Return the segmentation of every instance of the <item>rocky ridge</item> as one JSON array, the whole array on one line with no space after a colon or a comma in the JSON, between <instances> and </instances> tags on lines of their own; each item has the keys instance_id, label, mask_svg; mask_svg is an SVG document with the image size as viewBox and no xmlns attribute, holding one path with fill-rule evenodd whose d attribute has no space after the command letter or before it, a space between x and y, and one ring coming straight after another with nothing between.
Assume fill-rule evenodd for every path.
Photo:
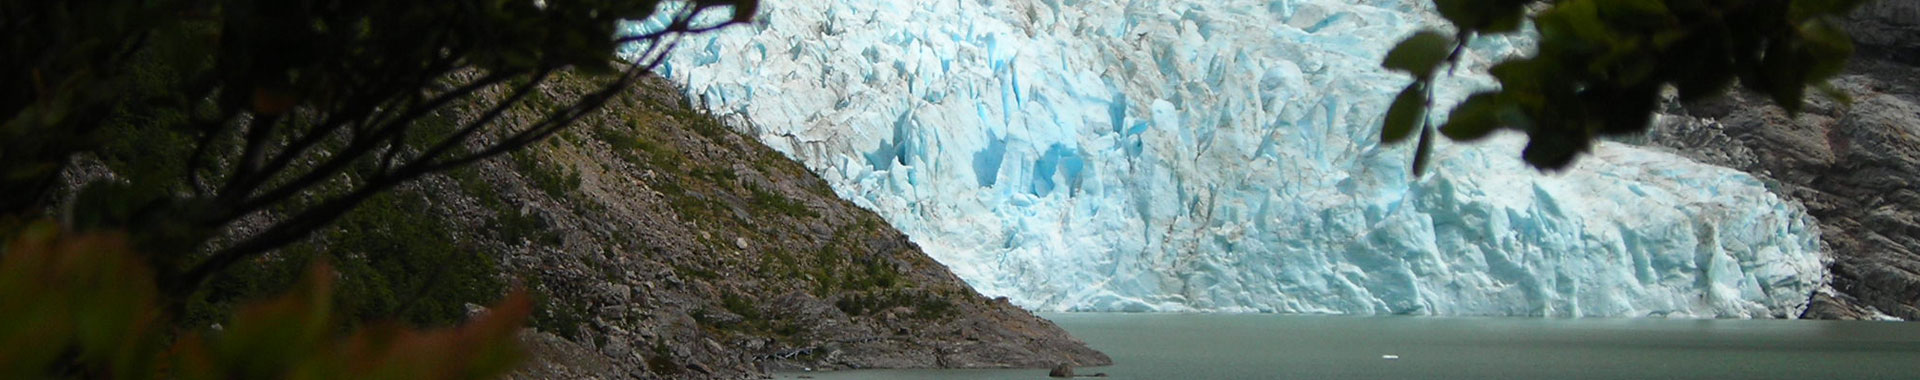
<instances>
[{"instance_id":1,"label":"rocky ridge","mask_svg":"<svg viewBox=\"0 0 1920 380\"><path fill-rule=\"evenodd\" d=\"M1920 6L1920 2L1878 1L1865 6L1846 23L1861 48L1844 75L1832 84L1852 99L1850 103L1815 96L1800 114L1791 116L1759 94L1737 91L1727 97L1673 107L1661 118L1647 140L1701 161L1739 169L1771 182L1775 192L1803 203L1819 222L1830 256L1831 291L1816 293L1803 317L1834 319L1869 319L1887 316L1920 321L1920 85Z\"/></svg>"},{"instance_id":2,"label":"rocky ridge","mask_svg":"<svg viewBox=\"0 0 1920 380\"><path fill-rule=\"evenodd\" d=\"M983 298L876 215L835 196L827 184L795 162L693 110L671 83L652 78L561 135L512 157L480 163L467 176L437 175L412 185L460 235L500 253L500 271L544 297L535 325L521 334L534 359L516 378L752 378L780 369L1050 367L1057 364L1102 365L1110 360L1050 323L1004 301ZM579 78L563 77L533 100L566 99L592 88ZM508 233L497 227L504 217L535 221L533 233ZM526 112L508 115L502 122L513 126L540 115Z\"/></svg>"}]
</instances>

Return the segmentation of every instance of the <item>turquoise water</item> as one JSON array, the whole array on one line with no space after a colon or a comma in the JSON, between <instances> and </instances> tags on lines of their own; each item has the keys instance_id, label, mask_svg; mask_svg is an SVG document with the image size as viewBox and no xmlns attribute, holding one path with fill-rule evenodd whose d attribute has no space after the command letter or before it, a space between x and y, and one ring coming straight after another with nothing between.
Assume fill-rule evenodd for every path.
<instances>
[{"instance_id":1,"label":"turquoise water","mask_svg":"<svg viewBox=\"0 0 1920 380\"><path fill-rule=\"evenodd\" d=\"M1075 369L1079 374L1106 373L1113 379L1784 379L1920 379L1920 323L1839 321L1374 317L1264 315L1260 314L1161 314L1055 313L1041 314L1114 359L1114 366ZM867 370L775 374L780 379L1046 379L1046 369L1013 370Z\"/></svg>"}]
</instances>

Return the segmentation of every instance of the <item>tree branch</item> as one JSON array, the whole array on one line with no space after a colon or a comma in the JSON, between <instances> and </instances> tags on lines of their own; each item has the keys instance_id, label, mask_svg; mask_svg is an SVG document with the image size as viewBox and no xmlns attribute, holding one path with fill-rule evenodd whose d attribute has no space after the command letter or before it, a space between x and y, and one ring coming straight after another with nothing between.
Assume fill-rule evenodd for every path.
<instances>
[{"instance_id":1,"label":"tree branch","mask_svg":"<svg viewBox=\"0 0 1920 380\"><path fill-rule=\"evenodd\" d=\"M512 94L486 111L479 117L469 122L452 135L442 140L410 161L407 166L413 166L412 162L431 162L453 147L463 143L465 139L491 123L514 105L523 100L528 95L538 90L538 86L552 73L552 69L544 69L532 77L528 82L514 89Z\"/></svg>"},{"instance_id":2,"label":"tree branch","mask_svg":"<svg viewBox=\"0 0 1920 380\"><path fill-rule=\"evenodd\" d=\"M397 181L372 181L361 188L342 196L330 199L272 226L262 232L217 252L178 277L163 290L177 300L182 299L202 284L215 273L219 273L239 261L292 243L304 238L311 232L329 224L371 197L396 185Z\"/></svg>"},{"instance_id":3,"label":"tree branch","mask_svg":"<svg viewBox=\"0 0 1920 380\"><path fill-rule=\"evenodd\" d=\"M466 165L520 149L543 140L563 129L574 124L580 119L593 111L598 110L623 90L630 88L645 73L649 72L660 63L660 59L656 58L646 65L634 64L615 81L578 99L573 106L559 112L549 114L547 118L504 139L499 143L470 155L439 162L428 160L417 160L425 165L410 169L420 174L442 171Z\"/></svg>"},{"instance_id":4,"label":"tree branch","mask_svg":"<svg viewBox=\"0 0 1920 380\"><path fill-rule=\"evenodd\" d=\"M692 21L707 11L715 9L713 5L703 5L691 10L684 11L674 17L667 27L658 31L637 35L626 36L616 39L616 44L622 44L646 41L658 41L672 35L695 34L710 32L738 24L742 24L746 21L734 19L714 25L699 27L692 27Z\"/></svg>"},{"instance_id":5,"label":"tree branch","mask_svg":"<svg viewBox=\"0 0 1920 380\"><path fill-rule=\"evenodd\" d=\"M241 156L235 164L235 168L229 180L218 193L221 198L233 197L237 199L246 195L237 190L254 177L259 169L267 140L272 136L278 122L282 118L278 115L261 115L250 121L244 149Z\"/></svg>"},{"instance_id":6,"label":"tree branch","mask_svg":"<svg viewBox=\"0 0 1920 380\"><path fill-rule=\"evenodd\" d=\"M504 72L490 75L446 94L408 111L405 115L390 123L387 127L375 130L385 132L366 137L356 136L349 145L320 165L295 180L274 188L257 197L237 202L238 206L221 220L230 221L259 210L269 205L289 198L298 193L340 173L346 169L354 162L384 142L383 136L399 132L394 126L403 126L420 117L447 104L454 99L463 97L481 88L487 87L505 80L513 75Z\"/></svg>"}]
</instances>

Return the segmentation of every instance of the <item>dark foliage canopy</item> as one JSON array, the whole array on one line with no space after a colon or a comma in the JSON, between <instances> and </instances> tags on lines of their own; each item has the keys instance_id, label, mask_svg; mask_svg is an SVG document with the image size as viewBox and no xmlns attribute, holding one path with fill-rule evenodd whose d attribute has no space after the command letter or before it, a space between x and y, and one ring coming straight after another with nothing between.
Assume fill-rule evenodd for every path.
<instances>
[{"instance_id":1,"label":"dark foliage canopy","mask_svg":"<svg viewBox=\"0 0 1920 380\"><path fill-rule=\"evenodd\" d=\"M1664 88L1675 88L1682 102L1720 95L1736 82L1748 89L1765 93L1788 112L1797 112L1809 86L1844 99L1824 83L1840 72L1854 47L1839 21L1866 0L1433 0L1440 14L1454 25L1456 32L1420 31L1400 43L1384 58L1383 67L1410 74L1416 79L1393 100L1381 130L1384 143L1402 142L1420 132L1413 171L1424 172L1435 128L1428 117L1435 77L1445 65L1456 65L1465 46L1475 35L1515 33L1530 20L1540 39L1534 56L1508 59L1490 68L1500 88L1469 95L1436 130L1452 140L1473 141L1505 128L1527 133L1530 141L1521 156L1534 167L1546 170L1566 169L1601 136L1634 134L1646 131Z\"/></svg>"},{"instance_id":2,"label":"dark foliage canopy","mask_svg":"<svg viewBox=\"0 0 1920 380\"><path fill-rule=\"evenodd\" d=\"M657 65L679 36L745 22L756 10L753 0L515 0L384 1L380 0L3 0L0 9L0 139L0 231L44 217L60 173L81 153L99 153L107 144L137 144L126 159L149 169L83 187L74 209L61 212L74 229L127 229L135 249L148 254L164 297L176 306L209 278L235 263L301 240L367 200L409 180L501 155L547 138L603 104ZM560 69L591 74L605 85L585 94L543 94L541 85ZM222 235L235 221L272 212L271 224L245 233ZM637 35L622 35L622 20L666 19L665 27ZM531 108L544 116L531 120L502 120L508 110ZM637 44L638 55L624 62L614 53L625 44ZM103 140L105 130L121 136L152 136L147 141Z\"/></svg>"}]
</instances>

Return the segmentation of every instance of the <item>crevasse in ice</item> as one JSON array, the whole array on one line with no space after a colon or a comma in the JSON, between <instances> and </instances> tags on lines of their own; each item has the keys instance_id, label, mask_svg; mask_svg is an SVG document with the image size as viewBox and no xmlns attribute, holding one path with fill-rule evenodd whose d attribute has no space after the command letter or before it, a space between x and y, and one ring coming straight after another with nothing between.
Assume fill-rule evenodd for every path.
<instances>
[{"instance_id":1,"label":"crevasse in ice","mask_svg":"<svg viewBox=\"0 0 1920 380\"><path fill-rule=\"evenodd\" d=\"M1378 69L1379 58L1400 38L1438 21L1422 0L1121 1L1115 0L848 0L840 1L766 1L758 24L685 40L662 71L717 113L738 116L739 128L804 163L828 180L839 194L881 214L979 291L1037 310L1214 311L1450 315L1641 316L1796 316L1823 277L1816 230L1801 210L1742 173L1636 147L1605 143L1564 173L1538 173L1517 160L1522 136L1502 135L1480 144L1439 144L1431 174L1413 179L1409 172L1411 145L1380 145L1377 128L1387 102L1410 78ZM1477 40L1438 96L1445 105L1492 83L1481 73L1488 62L1529 47L1527 38L1488 37Z\"/></svg>"}]
</instances>

